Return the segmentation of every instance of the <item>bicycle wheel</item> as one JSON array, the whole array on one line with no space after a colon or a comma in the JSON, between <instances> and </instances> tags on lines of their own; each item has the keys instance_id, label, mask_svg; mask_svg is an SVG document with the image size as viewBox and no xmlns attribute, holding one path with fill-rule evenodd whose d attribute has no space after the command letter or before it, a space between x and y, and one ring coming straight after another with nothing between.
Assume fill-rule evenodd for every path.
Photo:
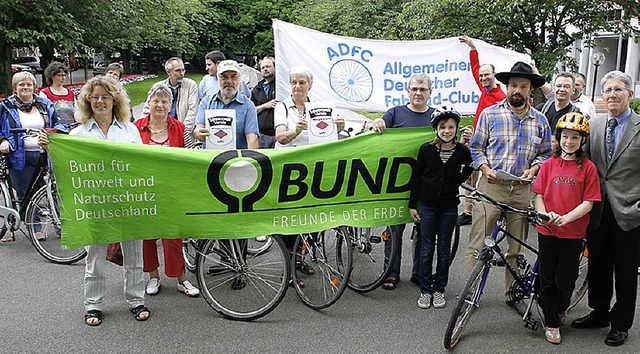
<instances>
[{"instance_id":1,"label":"bicycle wheel","mask_svg":"<svg viewBox=\"0 0 640 354\"><path fill-rule=\"evenodd\" d=\"M254 239L242 240L206 240L199 252L197 267L197 278L204 298L213 309L225 317L234 320L250 321L266 315L276 308L285 295L288 287L290 272L289 253L280 238L270 236L273 240L273 247L260 254L248 254L245 250L249 247L256 247Z\"/></svg>"},{"instance_id":2,"label":"bicycle wheel","mask_svg":"<svg viewBox=\"0 0 640 354\"><path fill-rule=\"evenodd\" d=\"M60 264L71 264L83 259L86 255L86 250L83 248L68 248L62 245L62 241L59 210L58 203L53 194L48 191L47 186L43 186L35 193L27 205L25 221L30 240L40 254L49 261Z\"/></svg>"},{"instance_id":3,"label":"bicycle wheel","mask_svg":"<svg viewBox=\"0 0 640 354\"><path fill-rule=\"evenodd\" d=\"M191 238L183 238L182 244L182 248L183 258L185 263L185 267L189 272L195 273L197 265L198 259L197 260L198 254L198 250L204 241Z\"/></svg>"},{"instance_id":4,"label":"bicycle wheel","mask_svg":"<svg viewBox=\"0 0 640 354\"><path fill-rule=\"evenodd\" d=\"M347 230L351 239L353 250L353 265L351 273L348 280L348 286L353 290L360 293L365 293L373 290L380 286L390 271L390 266L396 257L397 247L393 234L387 226L364 228L349 227ZM391 247L390 256L385 256L385 247Z\"/></svg>"},{"instance_id":5,"label":"bicycle wheel","mask_svg":"<svg viewBox=\"0 0 640 354\"><path fill-rule=\"evenodd\" d=\"M575 284L575 288L572 294L570 303L567 311L573 309L584 297L587 292L588 288L587 274L588 268L588 250L587 245L585 240L580 256L578 272L578 277Z\"/></svg>"},{"instance_id":6,"label":"bicycle wheel","mask_svg":"<svg viewBox=\"0 0 640 354\"><path fill-rule=\"evenodd\" d=\"M484 257L480 257L472 269L470 276L459 298L457 305L452 313L446 329L444 340L444 345L445 349L451 349L457 344L461 337L474 309L478 306L479 301L482 291L484 282L490 269L488 262Z\"/></svg>"},{"instance_id":7,"label":"bicycle wheel","mask_svg":"<svg viewBox=\"0 0 640 354\"><path fill-rule=\"evenodd\" d=\"M0 207L11 208L13 207L11 199L10 189L5 180L0 183ZM3 239L8 231L11 232L7 225L14 225L18 221L9 214L9 220L5 220L5 217L0 217L0 239ZM14 236L10 233L9 239Z\"/></svg>"},{"instance_id":8,"label":"bicycle wheel","mask_svg":"<svg viewBox=\"0 0 640 354\"><path fill-rule=\"evenodd\" d=\"M304 234L297 238L292 257L292 262L303 262L314 268L314 274L308 274L308 268L296 266L293 272L293 283L297 293L304 304L314 309L322 309L330 306L338 300L346 288L352 267L352 254L351 241L344 226L310 234Z\"/></svg>"},{"instance_id":9,"label":"bicycle wheel","mask_svg":"<svg viewBox=\"0 0 640 354\"><path fill-rule=\"evenodd\" d=\"M267 237L268 236L264 236L253 239L256 242L250 242L249 246L248 246L247 251L250 255L251 254L257 255L267 251L271 246L273 243L273 238Z\"/></svg>"}]
</instances>

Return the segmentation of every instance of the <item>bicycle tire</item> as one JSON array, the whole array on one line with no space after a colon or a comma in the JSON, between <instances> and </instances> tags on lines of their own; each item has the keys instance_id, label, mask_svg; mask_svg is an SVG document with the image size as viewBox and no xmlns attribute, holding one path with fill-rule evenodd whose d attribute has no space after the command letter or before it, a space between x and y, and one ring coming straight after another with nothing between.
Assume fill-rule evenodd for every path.
<instances>
[{"instance_id":1,"label":"bicycle tire","mask_svg":"<svg viewBox=\"0 0 640 354\"><path fill-rule=\"evenodd\" d=\"M364 293L369 292L379 287L384 281L388 275L391 269L390 265L392 264L397 256L398 245L393 234L388 226L381 227L361 228L352 227L347 229L352 242L353 253L352 270L347 283L349 288L360 293ZM385 248L390 245L390 256L386 257Z\"/></svg>"},{"instance_id":2,"label":"bicycle tire","mask_svg":"<svg viewBox=\"0 0 640 354\"><path fill-rule=\"evenodd\" d=\"M305 305L316 310L327 308L336 302L344 292L347 286L352 267L353 255L350 238L345 227L339 227L312 234L304 234L296 239L292 260L293 265L297 261L305 262L314 268L315 273L310 275L295 267L293 273L293 283L298 296Z\"/></svg>"},{"instance_id":3,"label":"bicycle tire","mask_svg":"<svg viewBox=\"0 0 640 354\"><path fill-rule=\"evenodd\" d=\"M578 277L576 281L574 290L571 297L570 303L567 309L568 312L575 307L584 297L587 292L588 288L587 271L588 273L588 250L586 242L584 242L580 255L580 258L578 270Z\"/></svg>"},{"instance_id":4,"label":"bicycle tire","mask_svg":"<svg viewBox=\"0 0 640 354\"><path fill-rule=\"evenodd\" d=\"M13 206L11 199L10 189L5 180L0 183L0 202L2 203L0 206L8 208L12 208ZM0 239L3 239L9 230L7 224L11 225L11 224L15 225L16 220L4 220L4 218L0 218ZM14 219L16 218L11 218Z\"/></svg>"},{"instance_id":5,"label":"bicycle tire","mask_svg":"<svg viewBox=\"0 0 640 354\"><path fill-rule=\"evenodd\" d=\"M445 333L444 344L445 349L449 350L455 347L459 341L474 310L478 305L479 300L482 294L481 284L486 277L490 268L488 261L481 256L473 267L468 280L459 298L456 306L450 317Z\"/></svg>"},{"instance_id":6,"label":"bicycle tire","mask_svg":"<svg viewBox=\"0 0 640 354\"><path fill-rule=\"evenodd\" d=\"M27 205L25 221L30 241L36 249L43 257L51 262L59 264L72 264L84 258L87 254L85 248L67 248L62 245L62 237L58 204L54 196L50 194L46 185L38 190L33 196Z\"/></svg>"},{"instance_id":7,"label":"bicycle tire","mask_svg":"<svg viewBox=\"0 0 640 354\"><path fill-rule=\"evenodd\" d=\"M195 273L196 271L198 260L198 254L199 247L203 244L203 240L199 240L191 238L183 238L182 243L182 252L185 265L185 268L192 273Z\"/></svg>"},{"instance_id":8,"label":"bicycle tire","mask_svg":"<svg viewBox=\"0 0 640 354\"><path fill-rule=\"evenodd\" d=\"M253 239L243 240L206 240L199 252L197 267L197 276L201 292L206 301L216 312L229 319L243 321L250 321L263 317L275 309L285 296L288 287L291 271L289 260L289 252L280 238L276 236L268 236L273 238L273 247L260 254L249 254L244 250L240 251L245 255L238 257L233 255L232 247L237 250L245 247L242 243L252 242Z\"/></svg>"},{"instance_id":9,"label":"bicycle tire","mask_svg":"<svg viewBox=\"0 0 640 354\"><path fill-rule=\"evenodd\" d=\"M264 241L258 241L257 238L253 239L257 242L253 243L252 243L248 246L247 251L250 254L258 255L265 252L272 246L273 242L273 238L271 238L264 236L267 239Z\"/></svg>"}]
</instances>

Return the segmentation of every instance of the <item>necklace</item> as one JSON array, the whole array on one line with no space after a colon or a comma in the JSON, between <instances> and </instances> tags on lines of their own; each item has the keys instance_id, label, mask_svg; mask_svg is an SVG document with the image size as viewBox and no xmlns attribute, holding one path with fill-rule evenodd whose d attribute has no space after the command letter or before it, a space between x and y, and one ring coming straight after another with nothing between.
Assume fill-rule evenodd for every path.
<instances>
[{"instance_id":1,"label":"necklace","mask_svg":"<svg viewBox=\"0 0 640 354\"><path fill-rule=\"evenodd\" d=\"M149 127L149 131L150 130L152 134L157 134L162 132L166 130L167 130L168 124L168 122L167 121L165 125L162 129L156 130L151 129L150 125Z\"/></svg>"}]
</instances>

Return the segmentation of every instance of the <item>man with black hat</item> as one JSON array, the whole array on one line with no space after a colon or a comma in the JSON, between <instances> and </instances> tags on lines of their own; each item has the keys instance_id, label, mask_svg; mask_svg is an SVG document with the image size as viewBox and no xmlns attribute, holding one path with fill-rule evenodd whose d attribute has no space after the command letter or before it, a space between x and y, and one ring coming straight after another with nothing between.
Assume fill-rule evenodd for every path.
<instances>
[{"instance_id":1,"label":"man with black hat","mask_svg":"<svg viewBox=\"0 0 640 354\"><path fill-rule=\"evenodd\" d=\"M551 131L547 120L544 115L530 106L529 100L532 89L541 86L545 83L544 78L534 73L530 65L518 61L509 72L502 72L495 75L498 80L507 86L507 98L484 110L481 114L470 147L473 160L473 167L483 172L478 184L478 189L500 202L506 203L515 208L526 209L530 204L530 183L537 173L542 162L551 156ZM470 232L470 240L466 255L466 270L470 272L482 248L485 236L491 233L500 215L500 211L487 203L474 203L473 210L474 215ZM507 214L507 230L521 240L526 240L528 225L525 219ZM510 272L505 272L505 296L508 304L523 313L523 303L510 301L509 288L514 280ZM522 247L515 240L508 239L507 259L511 265L515 267L515 260ZM520 178L517 180L500 179L496 173L500 170Z\"/></svg>"}]
</instances>

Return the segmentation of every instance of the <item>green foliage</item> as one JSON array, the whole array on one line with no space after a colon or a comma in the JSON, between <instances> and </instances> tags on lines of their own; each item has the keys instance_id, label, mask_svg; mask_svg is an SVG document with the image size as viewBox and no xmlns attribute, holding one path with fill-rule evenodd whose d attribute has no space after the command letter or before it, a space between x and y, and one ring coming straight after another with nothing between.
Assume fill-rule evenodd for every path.
<instances>
[{"instance_id":1,"label":"green foliage","mask_svg":"<svg viewBox=\"0 0 640 354\"><path fill-rule=\"evenodd\" d=\"M635 98L630 101L630 108L637 113L640 114L640 98Z\"/></svg>"}]
</instances>

